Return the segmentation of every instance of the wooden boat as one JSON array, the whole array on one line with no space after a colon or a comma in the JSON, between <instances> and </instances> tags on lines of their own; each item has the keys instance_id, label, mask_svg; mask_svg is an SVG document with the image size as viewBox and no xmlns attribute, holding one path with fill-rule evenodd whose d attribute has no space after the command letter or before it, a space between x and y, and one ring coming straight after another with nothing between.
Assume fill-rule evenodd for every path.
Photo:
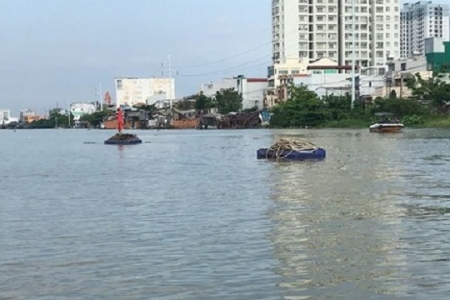
<instances>
[{"instance_id":1,"label":"wooden boat","mask_svg":"<svg viewBox=\"0 0 450 300\"><path fill-rule=\"evenodd\" d=\"M380 122L374 124L369 127L370 132L385 133L397 133L402 131L404 127L404 125L400 123L388 123Z\"/></svg>"}]
</instances>

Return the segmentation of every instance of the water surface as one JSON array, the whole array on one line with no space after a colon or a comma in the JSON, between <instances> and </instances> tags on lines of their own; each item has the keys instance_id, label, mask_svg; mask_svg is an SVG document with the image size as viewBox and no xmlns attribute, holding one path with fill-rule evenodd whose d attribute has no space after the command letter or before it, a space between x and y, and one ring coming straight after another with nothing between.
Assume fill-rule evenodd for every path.
<instances>
[{"instance_id":1,"label":"water surface","mask_svg":"<svg viewBox=\"0 0 450 300\"><path fill-rule=\"evenodd\" d=\"M333 130L141 131L137 132L144 141L142 145L120 147L102 145L113 132L90 130L2 130L0 134L0 189L3 193L0 212L0 299L398 299L444 299L450 294L449 233L450 167L449 132L442 130L407 130L402 134L385 135L369 133L365 130ZM255 160L255 149L274 143L278 137L296 134L326 148L329 157L322 162L278 163Z\"/></svg>"}]
</instances>

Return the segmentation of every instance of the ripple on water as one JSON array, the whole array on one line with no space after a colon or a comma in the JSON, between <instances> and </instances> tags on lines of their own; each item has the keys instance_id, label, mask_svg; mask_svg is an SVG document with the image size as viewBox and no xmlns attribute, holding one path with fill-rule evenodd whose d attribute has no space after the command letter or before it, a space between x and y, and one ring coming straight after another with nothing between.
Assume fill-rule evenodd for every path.
<instances>
[{"instance_id":1,"label":"ripple on water","mask_svg":"<svg viewBox=\"0 0 450 300\"><path fill-rule=\"evenodd\" d=\"M152 142L134 147L105 147L100 143L111 135L106 131L51 131L18 131L13 135L0 134L3 156L0 190L7 192L0 211L0 287L0 299L293 299L444 299L450 287L449 252L449 187L450 158L447 154L449 134L444 131L407 130L401 135L380 135L361 130L139 131L139 137ZM285 135L303 137L327 149L328 158L319 162L282 163L255 160L255 149L272 144L278 138ZM85 145L85 140L101 142Z\"/></svg>"}]
</instances>

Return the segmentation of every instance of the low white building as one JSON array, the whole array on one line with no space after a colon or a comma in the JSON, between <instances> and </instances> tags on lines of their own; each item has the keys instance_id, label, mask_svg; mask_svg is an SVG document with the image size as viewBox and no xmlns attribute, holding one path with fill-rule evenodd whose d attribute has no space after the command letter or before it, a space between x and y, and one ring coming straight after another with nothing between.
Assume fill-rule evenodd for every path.
<instances>
[{"instance_id":1,"label":"low white building","mask_svg":"<svg viewBox=\"0 0 450 300\"><path fill-rule=\"evenodd\" d=\"M37 115L36 114L34 110L28 109L24 109L19 112L19 120L22 122L27 121L25 120L29 117L33 117Z\"/></svg>"},{"instance_id":2,"label":"low white building","mask_svg":"<svg viewBox=\"0 0 450 300\"><path fill-rule=\"evenodd\" d=\"M165 101L169 102L169 106L170 105L170 101L168 97L168 94L164 92L158 92L160 93L156 93L146 99L146 104L149 105L154 105L160 102L164 102Z\"/></svg>"},{"instance_id":3,"label":"low white building","mask_svg":"<svg viewBox=\"0 0 450 300\"><path fill-rule=\"evenodd\" d=\"M352 83L351 78L351 74L347 74L312 74L302 77L294 78L294 85L298 85L303 84L307 86L309 90L313 91L320 97L330 95L343 96L351 92ZM379 74L356 74L357 78L355 83L359 89L359 96L373 96L380 88L384 88L386 80L384 75Z\"/></svg>"},{"instance_id":4,"label":"low white building","mask_svg":"<svg viewBox=\"0 0 450 300\"><path fill-rule=\"evenodd\" d=\"M97 111L97 107L94 103L84 102L75 102L70 104L70 111L73 116L73 120L75 121L79 121L81 117L82 116L86 114L91 114Z\"/></svg>"},{"instance_id":5,"label":"low white building","mask_svg":"<svg viewBox=\"0 0 450 300\"><path fill-rule=\"evenodd\" d=\"M15 118L11 117L11 110L7 109L0 109L0 126L3 125L7 125L10 123L14 122L18 122L18 118Z\"/></svg>"},{"instance_id":6,"label":"low white building","mask_svg":"<svg viewBox=\"0 0 450 300\"><path fill-rule=\"evenodd\" d=\"M242 109L249 109L255 107L262 109L264 104L264 94L268 86L268 82L267 78L247 78L241 75L231 78L224 78L218 82L212 82L207 84L203 84L200 86L200 90L205 96L210 97L214 97L215 94L223 90L232 88L242 94L243 101L242 104Z\"/></svg>"},{"instance_id":7,"label":"low white building","mask_svg":"<svg viewBox=\"0 0 450 300\"><path fill-rule=\"evenodd\" d=\"M290 76L294 77L303 75L308 73L307 68L310 62L305 59L299 61L298 57L287 57L280 62L274 64L268 68L268 86L271 88L276 88L284 84L283 80L286 76Z\"/></svg>"},{"instance_id":8,"label":"low white building","mask_svg":"<svg viewBox=\"0 0 450 300\"><path fill-rule=\"evenodd\" d=\"M127 77L120 77L115 79L116 105L118 107L122 105L132 106L136 104L146 104L151 105L161 100L158 95L164 95L164 98L168 100L175 99L175 80L172 78L149 78Z\"/></svg>"},{"instance_id":9,"label":"low white building","mask_svg":"<svg viewBox=\"0 0 450 300\"><path fill-rule=\"evenodd\" d=\"M220 81L203 84L200 85L200 92L201 92L207 97L212 97L219 91L232 88L237 89L237 78L224 78L220 80Z\"/></svg>"}]
</instances>

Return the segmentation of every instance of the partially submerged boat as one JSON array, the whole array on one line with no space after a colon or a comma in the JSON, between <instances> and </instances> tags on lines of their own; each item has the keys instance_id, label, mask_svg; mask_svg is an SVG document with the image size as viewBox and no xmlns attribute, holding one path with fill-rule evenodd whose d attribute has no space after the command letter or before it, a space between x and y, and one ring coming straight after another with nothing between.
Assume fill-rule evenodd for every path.
<instances>
[{"instance_id":1,"label":"partially submerged boat","mask_svg":"<svg viewBox=\"0 0 450 300\"><path fill-rule=\"evenodd\" d=\"M318 147L310 142L298 139L280 139L280 141L273 145L269 148L262 148L257 150L257 159L275 159L298 160L320 160L326 158L326 153L325 149Z\"/></svg>"},{"instance_id":2,"label":"partially submerged boat","mask_svg":"<svg viewBox=\"0 0 450 300\"><path fill-rule=\"evenodd\" d=\"M393 115L389 113L378 113L375 115L382 117L380 121L370 126L369 129L370 132L385 133L397 133L402 131L404 127L404 124L403 124L395 117L391 119L391 118L388 117Z\"/></svg>"}]
</instances>

